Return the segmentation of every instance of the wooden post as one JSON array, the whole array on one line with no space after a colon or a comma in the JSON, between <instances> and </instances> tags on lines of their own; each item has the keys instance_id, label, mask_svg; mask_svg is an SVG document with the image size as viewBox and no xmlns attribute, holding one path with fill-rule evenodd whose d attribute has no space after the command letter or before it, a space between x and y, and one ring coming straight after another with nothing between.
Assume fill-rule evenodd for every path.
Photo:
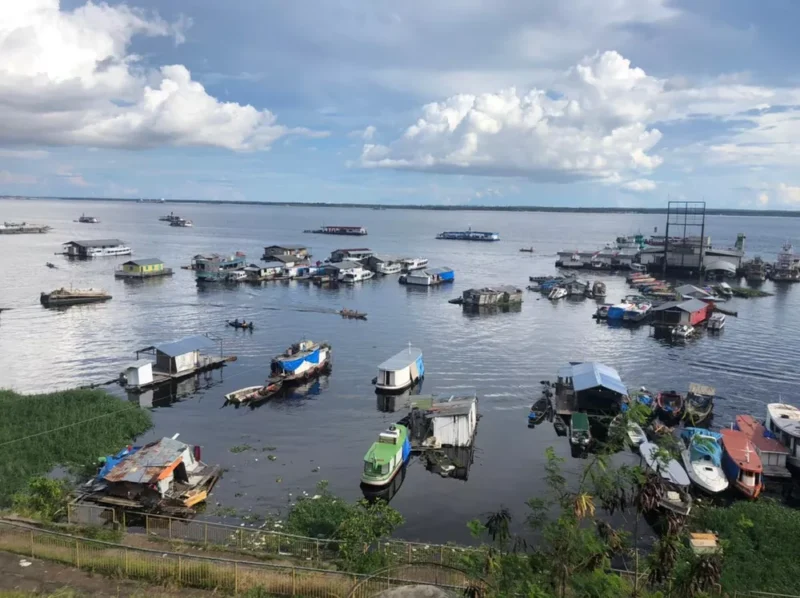
<instances>
[{"instance_id":1,"label":"wooden post","mask_svg":"<svg viewBox=\"0 0 800 598\"><path fill-rule=\"evenodd\" d=\"M172 539L172 519L170 516L168 519L169 538L171 541Z\"/></svg>"},{"instance_id":2,"label":"wooden post","mask_svg":"<svg viewBox=\"0 0 800 598\"><path fill-rule=\"evenodd\" d=\"M179 554L178 559L178 577L177 581L180 586L182 579L182 558Z\"/></svg>"},{"instance_id":3,"label":"wooden post","mask_svg":"<svg viewBox=\"0 0 800 598\"><path fill-rule=\"evenodd\" d=\"M439 553L440 560L440 564L444 564L444 560L443 553L444 547L442 546L440 546L440 555Z\"/></svg>"},{"instance_id":4,"label":"wooden post","mask_svg":"<svg viewBox=\"0 0 800 598\"><path fill-rule=\"evenodd\" d=\"M129 575L129 550L125 547L124 554L124 564L125 576L128 577Z\"/></svg>"},{"instance_id":5,"label":"wooden post","mask_svg":"<svg viewBox=\"0 0 800 598\"><path fill-rule=\"evenodd\" d=\"M80 553L79 546L80 548L80 543L78 539L76 539L75 542L75 567L80 568Z\"/></svg>"},{"instance_id":6,"label":"wooden post","mask_svg":"<svg viewBox=\"0 0 800 598\"><path fill-rule=\"evenodd\" d=\"M318 565L320 562L320 544L319 540L315 540L316 552L316 558Z\"/></svg>"},{"instance_id":7,"label":"wooden post","mask_svg":"<svg viewBox=\"0 0 800 598\"><path fill-rule=\"evenodd\" d=\"M31 554L31 558L34 558L34 532L32 528L30 531L30 543L31 545L30 550Z\"/></svg>"},{"instance_id":8,"label":"wooden post","mask_svg":"<svg viewBox=\"0 0 800 598\"><path fill-rule=\"evenodd\" d=\"M208 546L208 525L207 521L204 525L204 544L207 549Z\"/></svg>"},{"instance_id":9,"label":"wooden post","mask_svg":"<svg viewBox=\"0 0 800 598\"><path fill-rule=\"evenodd\" d=\"M290 595L295 596L296 594L296 570L294 566L292 568L292 594Z\"/></svg>"},{"instance_id":10,"label":"wooden post","mask_svg":"<svg viewBox=\"0 0 800 598\"><path fill-rule=\"evenodd\" d=\"M410 564L412 561L412 554L411 543L407 544L407 562Z\"/></svg>"},{"instance_id":11,"label":"wooden post","mask_svg":"<svg viewBox=\"0 0 800 598\"><path fill-rule=\"evenodd\" d=\"M146 530L146 536L150 537L149 536L150 534L149 525L149 515L145 514Z\"/></svg>"},{"instance_id":12,"label":"wooden post","mask_svg":"<svg viewBox=\"0 0 800 598\"><path fill-rule=\"evenodd\" d=\"M238 546L240 550L243 548L243 528L240 527L238 530Z\"/></svg>"},{"instance_id":13,"label":"wooden post","mask_svg":"<svg viewBox=\"0 0 800 598\"><path fill-rule=\"evenodd\" d=\"M234 561L234 594L238 594L238 561Z\"/></svg>"}]
</instances>

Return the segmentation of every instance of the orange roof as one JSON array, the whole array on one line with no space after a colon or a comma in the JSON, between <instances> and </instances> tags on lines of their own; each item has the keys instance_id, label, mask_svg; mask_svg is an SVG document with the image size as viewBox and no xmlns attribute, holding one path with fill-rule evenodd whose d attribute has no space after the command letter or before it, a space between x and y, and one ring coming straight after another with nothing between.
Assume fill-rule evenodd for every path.
<instances>
[{"instance_id":1,"label":"orange roof","mask_svg":"<svg viewBox=\"0 0 800 598\"><path fill-rule=\"evenodd\" d=\"M725 451L737 464L742 469L757 473L761 473L763 469L761 460L753 444L743 432L726 428L720 430L722 437L723 447Z\"/></svg>"},{"instance_id":2,"label":"orange roof","mask_svg":"<svg viewBox=\"0 0 800 598\"><path fill-rule=\"evenodd\" d=\"M768 452L786 454L790 453L787 448L774 438L765 436L766 428L751 415L737 415L735 419L736 425L743 434L752 441L752 442L760 452Z\"/></svg>"}]
</instances>

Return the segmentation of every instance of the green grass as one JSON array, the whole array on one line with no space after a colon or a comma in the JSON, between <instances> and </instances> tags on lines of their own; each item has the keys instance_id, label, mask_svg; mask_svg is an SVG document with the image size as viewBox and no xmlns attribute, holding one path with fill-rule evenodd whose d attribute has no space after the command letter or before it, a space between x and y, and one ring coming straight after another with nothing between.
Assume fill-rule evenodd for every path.
<instances>
[{"instance_id":1,"label":"green grass","mask_svg":"<svg viewBox=\"0 0 800 598\"><path fill-rule=\"evenodd\" d=\"M133 404L121 400L102 390L73 390L37 395L23 395L7 390L0 390L0 507L8 505L13 494L26 486L29 479L38 475L45 475L58 465L77 471L92 467L99 457L115 452L144 432L153 424L150 413Z\"/></svg>"}]
</instances>

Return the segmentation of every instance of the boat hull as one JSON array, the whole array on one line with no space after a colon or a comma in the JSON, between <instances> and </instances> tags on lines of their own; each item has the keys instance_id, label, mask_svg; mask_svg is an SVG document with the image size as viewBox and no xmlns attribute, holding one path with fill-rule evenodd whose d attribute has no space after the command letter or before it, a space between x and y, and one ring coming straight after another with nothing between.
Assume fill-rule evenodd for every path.
<instances>
[{"instance_id":1,"label":"boat hull","mask_svg":"<svg viewBox=\"0 0 800 598\"><path fill-rule=\"evenodd\" d=\"M690 457L690 452L687 448L681 451L682 463L692 483L701 490L709 494L717 494L725 490L729 487L729 483L722 468L706 461L692 461Z\"/></svg>"},{"instance_id":2,"label":"boat hull","mask_svg":"<svg viewBox=\"0 0 800 598\"><path fill-rule=\"evenodd\" d=\"M60 298L52 298L43 294L40 298L41 304L46 307L64 306L81 304L98 303L108 301L113 297L109 295L98 297L82 297Z\"/></svg>"}]
</instances>

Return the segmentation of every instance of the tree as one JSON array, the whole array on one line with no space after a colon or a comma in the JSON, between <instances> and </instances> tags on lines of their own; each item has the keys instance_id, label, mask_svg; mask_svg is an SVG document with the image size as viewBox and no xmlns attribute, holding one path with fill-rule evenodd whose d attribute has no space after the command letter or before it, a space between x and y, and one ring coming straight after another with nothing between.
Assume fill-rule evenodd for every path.
<instances>
[{"instance_id":1,"label":"tree","mask_svg":"<svg viewBox=\"0 0 800 598\"><path fill-rule=\"evenodd\" d=\"M65 514L70 493L68 484L63 480L55 480L42 477L34 477L28 482L28 486L23 490L13 495L12 500L14 511L22 515L48 522L55 522Z\"/></svg>"}]
</instances>

